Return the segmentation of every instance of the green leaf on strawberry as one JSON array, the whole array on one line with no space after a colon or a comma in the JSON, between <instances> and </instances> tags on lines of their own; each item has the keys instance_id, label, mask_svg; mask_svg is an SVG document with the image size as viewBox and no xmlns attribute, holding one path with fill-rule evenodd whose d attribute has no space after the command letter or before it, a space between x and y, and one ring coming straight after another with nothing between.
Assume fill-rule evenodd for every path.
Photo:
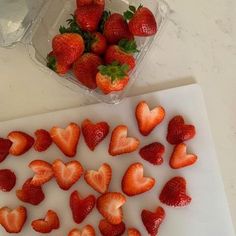
<instances>
[{"instance_id":1,"label":"green leaf on strawberry","mask_svg":"<svg viewBox=\"0 0 236 236\"><path fill-rule=\"evenodd\" d=\"M106 11L106 9L103 13L103 14L99 23L98 32L104 33L103 32L105 23L111 15L111 12L110 11Z\"/></svg>"},{"instance_id":2,"label":"green leaf on strawberry","mask_svg":"<svg viewBox=\"0 0 236 236\"><path fill-rule=\"evenodd\" d=\"M135 53L140 51L137 49L137 45L135 40L131 40L123 39L119 41L118 45L120 49L129 54Z\"/></svg>"}]
</instances>

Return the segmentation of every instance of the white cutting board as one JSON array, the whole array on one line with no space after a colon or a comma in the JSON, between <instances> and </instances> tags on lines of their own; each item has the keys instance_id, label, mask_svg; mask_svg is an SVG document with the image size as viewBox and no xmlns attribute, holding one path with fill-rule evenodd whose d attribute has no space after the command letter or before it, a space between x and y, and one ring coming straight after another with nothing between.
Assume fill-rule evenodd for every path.
<instances>
[{"instance_id":1,"label":"white cutting board","mask_svg":"<svg viewBox=\"0 0 236 236\"><path fill-rule=\"evenodd\" d=\"M126 227L136 227L144 235L148 235L141 221L140 214L143 208L153 210L160 205L166 210L166 218L159 230L158 236L234 236L233 228L218 166L217 159L210 131L202 93L198 85L190 85L126 99L118 105L99 104L30 117L0 123L0 136L4 138L11 130L19 130L27 132L32 135L35 130L39 128L49 129L55 125L64 127L72 121L80 124L86 117L96 122L104 120L110 124L111 130L117 125L124 124L129 127L129 135L140 138L142 146L158 140L166 146L163 165L155 167L140 158L137 152L116 157L110 157L107 151L111 134L92 152L86 147L82 135L79 144L76 160L80 161L85 169L97 169L102 163L107 162L112 166L113 174L110 191L121 191L120 183L125 170L130 164L138 161L144 163L145 174L156 178L157 183L151 191L131 198L127 197L127 203L123 208ZM85 197L89 194L99 195L86 184L82 178L68 191L61 191L54 180L44 185L45 200L37 207L19 201L15 195L15 190L20 188L25 180L33 175L27 166L33 159L41 159L51 162L57 158L61 158L65 161L71 160L64 156L54 144L44 153L36 153L33 148L27 153L17 158L10 156L0 164L0 168L10 168L16 173L17 183L14 189L9 193L0 193L0 207L6 205L12 208L22 204L28 208L28 219L21 233L12 235L26 236L41 235L33 231L30 226L32 220L44 217L48 209L55 210L59 215L61 226L59 230L51 232L50 236L66 236L70 229L90 224L95 227L97 235L101 235L97 227L102 216L94 209L81 225L77 225L73 222L69 205L69 196L72 191L77 190ZM168 122L172 117L179 114L183 115L187 122L195 125L198 135L192 140L187 142L190 151L197 154L199 158L198 162L193 166L178 170L173 170L167 165L173 147L165 141ZM152 133L147 137L142 137L137 128L134 112L137 103L142 100L146 100L151 107L160 104L166 109L166 117L163 123ZM161 204L158 197L163 185L173 176L184 176L187 181L187 190L192 198L192 202L188 207L175 209ZM8 235L1 227L0 236Z\"/></svg>"}]
</instances>

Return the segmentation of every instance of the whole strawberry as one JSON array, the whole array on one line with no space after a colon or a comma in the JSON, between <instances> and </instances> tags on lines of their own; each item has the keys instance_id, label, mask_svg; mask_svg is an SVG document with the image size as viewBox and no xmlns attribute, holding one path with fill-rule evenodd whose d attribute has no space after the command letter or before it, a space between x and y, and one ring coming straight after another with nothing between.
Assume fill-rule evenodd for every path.
<instances>
[{"instance_id":1,"label":"whole strawberry","mask_svg":"<svg viewBox=\"0 0 236 236\"><path fill-rule=\"evenodd\" d=\"M140 5L137 10L134 6L129 6L129 10L124 13L124 16L126 20L129 20L128 26L131 33L136 36L150 36L156 34L157 30L157 23L153 14L149 9Z\"/></svg>"},{"instance_id":2,"label":"whole strawberry","mask_svg":"<svg viewBox=\"0 0 236 236\"><path fill-rule=\"evenodd\" d=\"M93 1L92 3L83 5L79 5L75 12L75 18L77 23L80 27L82 30L91 32L96 31L96 30L98 27L100 21L103 14L104 8L104 2L100 1Z\"/></svg>"},{"instance_id":3,"label":"whole strawberry","mask_svg":"<svg viewBox=\"0 0 236 236\"><path fill-rule=\"evenodd\" d=\"M116 44L122 39L126 39L131 40L134 38L131 32L130 31L127 23L122 15L117 13L113 13L107 20L104 25L104 28L103 33L107 40L109 44Z\"/></svg>"},{"instance_id":4,"label":"whole strawberry","mask_svg":"<svg viewBox=\"0 0 236 236\"><path fill-rule=\"evenodd\" d=\"M105 37L106 36L103 36L100 32L96 32L92 34L91 51L92 52L95 54L100 55L104 54L106 50L107 46L107 41Z\"/></svg>"},{"instance_id":5,"label":"whole strawberry","mask_svg":"<svg viewBox=\"0 0 236 236\"><path fill-rule=\"evenodd\" d=\"M111 64L106 66L102 65L103 66L99 66L99 71L96 76L96 78L97 86L101 89L104 94L108 94L114 91L119 91L124 89L124 88L127 84L129 80L129 76L127 74L129 68L128 65L124 64L125 65L119 65L119 63L115 62Z\"/></svg>"},{"instance_id":6,"label":"whole strawberry","mask_svg":"<svg viewBox=\"0 0 236 236\"><path fill-rule=\"evenodd\" d=\"M82 6L89 5L94 3L104 5L105 3L105 1L103 0L76 0L77 6L78 8Z\"/></svg>"},{"instance_id":7,"label":"whole strawberry","mask_svg":"<svg viewBox=\"0 0 236 236\"><path fill-rule=\"evenodd\" d=\"M72 33L66 33L64 34L56 35L53 39L52 43L53 53L55 55L57 63L60 65L64 65L64 66L68 65L72 65L75 61L78 58L83 54L84 50L84 41L82 37L78 34Z\"/></svg>"},{"instance_id":8,"label":"whole strawberry","mask_svg":"<svg viewBox=\"0 0 236 236\"><path fill-rule=\"evenodd\" d=\"M76 61L73 66L73 72L76 78L85 86L91 89L95 89L97 87L96 80L96 75L98 72L98 68L102 63L102 61L100 57L92 53L86 53Z\"/></svg>"},{"instance_id":9,"label":"whole strawberry","mask_svg":"<svg viewBox=\"0 0 236 236\"><path fill-rule=\"evenodd\" d=\"M136 42L133 40L130 41L125 39L122 39L119 43L118 45L113 45L108 48L105 55L105 61L107 64L111 64L116 61L117 62L118 62L121 64L126 64L129 66L129 70L132 70L135 66L135 59L132 54L138 52Z\"/></svg>"}]
</instances>

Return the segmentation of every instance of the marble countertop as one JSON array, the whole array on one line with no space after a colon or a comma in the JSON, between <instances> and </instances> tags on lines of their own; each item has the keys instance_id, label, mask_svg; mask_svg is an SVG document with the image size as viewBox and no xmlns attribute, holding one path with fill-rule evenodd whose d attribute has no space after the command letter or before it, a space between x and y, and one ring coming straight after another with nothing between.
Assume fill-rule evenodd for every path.
<instances>
[{"instance_id":1,"label":"marble countertop","mask_svg":"<svg viewBox=\"0 0 236 236\"><path fill-rule=\"evenodd\" d=\"M159 41L155 42L145 59L142 70L137 81L130 91L132 95L184 85L196 82L201 86L205 99L212 131L219 159L222 175L234 225L236 230L236 133L236 112L235 108L236 94L236 19L235 11L236 7L236 0L195 0L167 0L171 10L170 19L162 36ZM11 49L0 49L0 121L67 108L77 107L86 104L97 103L94 99L74 92L64 87L45 73L37 68L28 55L24 45L19 44Z\"/></svg>"}]
</instances>

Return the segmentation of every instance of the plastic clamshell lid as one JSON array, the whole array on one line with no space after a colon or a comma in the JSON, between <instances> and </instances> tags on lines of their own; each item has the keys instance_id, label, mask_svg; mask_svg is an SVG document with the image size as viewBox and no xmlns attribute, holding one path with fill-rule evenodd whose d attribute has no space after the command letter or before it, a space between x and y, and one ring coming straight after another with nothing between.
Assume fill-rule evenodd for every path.
<instances>
[{"instance_id":1,"label":"plastic clamshell lid","mask_svg":"<svg viewBox=\"0 0 236 236\"><path fill-rule=\"evenodd\" d=\"M38 15L40 11L46 0L0 0L0 47L8 47L13 46L17 42L21 41L24 36Z\"/></svg>"}]
</instances>

